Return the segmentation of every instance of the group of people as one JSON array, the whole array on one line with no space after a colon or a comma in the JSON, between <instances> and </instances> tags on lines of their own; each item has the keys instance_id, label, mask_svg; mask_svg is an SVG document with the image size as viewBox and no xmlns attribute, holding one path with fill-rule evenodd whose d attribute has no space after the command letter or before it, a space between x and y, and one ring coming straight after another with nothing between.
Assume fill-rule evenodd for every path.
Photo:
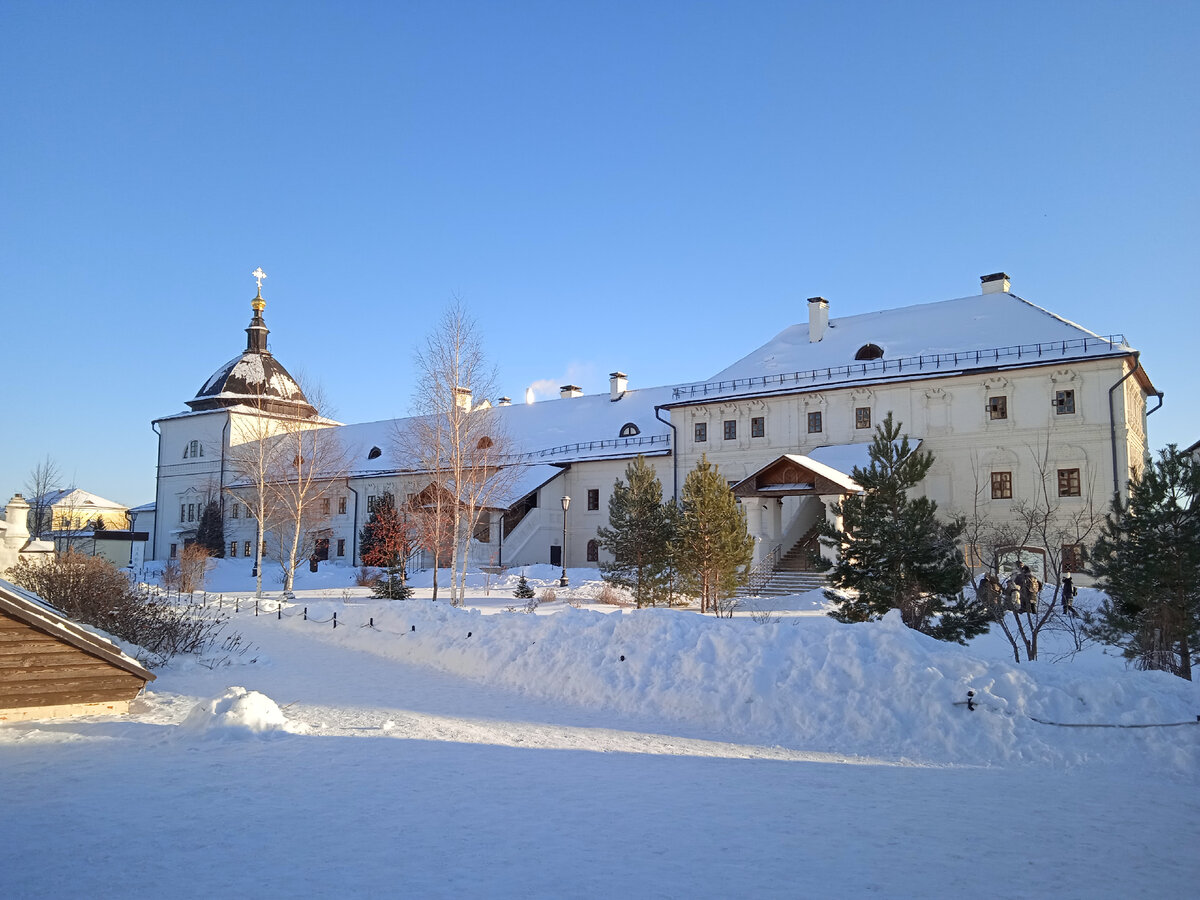
<instances>
[{"instance_id":1,"label":"group of people","mask_svg":"<svg viewBox=\"0 0 1200 900\"><path fill-rule=\"evenodd\" d=\"M1037 615L1042 584L1027 564L1017 569L1002 583L995 572L986 572L977 585L977 597L988 605L999 616L1007 611ZM1063 613L1075 616L1074 601L1077 591L1073 584L1070 573L1063 575L1060 594Z\"/></svg>"}]
</instances>

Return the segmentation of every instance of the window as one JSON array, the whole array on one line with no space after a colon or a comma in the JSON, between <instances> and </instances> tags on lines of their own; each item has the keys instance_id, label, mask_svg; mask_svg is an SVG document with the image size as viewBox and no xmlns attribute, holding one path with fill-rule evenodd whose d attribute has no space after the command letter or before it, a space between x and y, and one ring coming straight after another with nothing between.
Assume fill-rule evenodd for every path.
<instances>
[{"instance_id":1,"label":"window","mask_svg":"<svg viewBox=\"0 0 1200 900\"><path fill-rule=\"evenodd\" d=\"M990 420L1004 420L1008 418L1007 413L1007 400L1006 396L995 396L988 399L987 409L988 415Z\"/></svg>"},{"instance_id":2,"label":"window","mask_svg":"<svg viewBox=\"0 0 1200 900\"><path fill-rule=\"evenodd\" d=\"M241 502L235 500L231 502L230 511L230 516L232 519L236 519L240 517Z\"/></svg>"},{"instance_id":3,"label":"window","mask_svg":"<svg viewBox=\"0 0 1200 900\"><path fill-rule=\"evenodd\" d=\"M622 426L619 433L619 437L630 437L638 435L640 433L640 429L634 423L630 422Z\"/></svg>"},{"instance_id":4,"label":"window","mask_svg":"<svg viewBox=\"0 0 1200 900\"><path fill-rule=\"evenodd\" d=\"M380 457L382 452L378 446L373 446L368 453L368 459L372 460L376 459Z\"/></svg>"},{"instance_id":5,"label":"window","mask_svg":"<svg viewBox=\"0 0 1200 900\"><path fill-rule=\"evenodd\" d=\"M694 426L694 442L707 442L707 423L703 422L697 422Z\"/></svg>"},{"instance_id":6,"label":"window","mask_svg":"<svg viewBox=\"0 0 1200 900\"><path fill-rule=\"evenodd\" d=\"M338 515L346 515L347 509L346 496L341 496L343 497L339 497L338 506Z\"/></svg>"},{"instance_id":7,"label":"window","mask_svg":"<svg viewBox=\"0 0 1200 900\"><path fill-rule=\"evenodd\" d=\"M345 556L345 539L338 539L336 547L336 554L339 558Z\"/></svg>"},{"instance_id":8,"label":"window","mask_svg":"<svg viewBox=\"0 0 1200 900\"><path fill-rule=\"evenodd\" d=\"M822 430L822 412L809 412L807 418L807 429L810 434L820 433Z\"/></svg>"},{"instance_id":9,"label":"window","mask_svg":"<svg viewBox=\"0 0 1200 900\"><path fill-rule=\"evenodd\" d=\"M326 497L321 499L321 515L328 517L331 513L331 498Z\"/></svg>"},{"instance_id":10,"label":"window","mask_svg":"<svg viewBox=\"0 0 1200 900\"><path fill-rule=\"evenodd\" d=\"M180 523L186 521L186 509L185 504L181 503L180 510Z\"/></svg>"},{"instance_id":11,"label":"window","mask_svg":"<svg viewBox=\"0 0 1200 900\"><path fill-rule=\"evenodd\" d=\"M588 541L586 547L586 560L589 562L598 562L598 542L594 539Z\"/></svg>"},{"instance_id":12,"label":"window","mask_svg":"<svg viewBox=\"0 0 1200 900\"><path fill-rule=\"evenodd\" d=\"M192 523L195 519L195 504L188 503L187 508L187 521Z\"/></svg>"},{"instance_id":13,"label":"window","mask_svg":"<svg viewBox=\"0 0 1200 900\"><path fill-rule=\"evenodd\" d=\"M231 541L229 554L231 558L236 558L238 555L239 542L235 540L236 541Z\"/></svg>"},{"instance_id":14,"label":"window","mask_svg":"<svg viewBox=\"0 0 1200 900\"><path fill-rule=\"evenodd\" d=\"M595 511L599 510L599 489L588 489L587 494L587 509L591 511Z\"/></svg>"},{"instance_id":15,"label":"window","mask_svg":"<svg viewBox=\"0 0 1200 900\"><path fill-rule=\"evenodd\" d=\"M869 407L860 407L855 409L855 425L856 429L869 429L871 426L871 411Z\"/></svg>"},{"instance_id":16,"label":"window","mask_svg":"<svg viewBox=\"0 0 1200 900\"><path fill-rule=\"evenodd\" d=\"M991 473L991 495L992 499L1012 499L1012 473L1007 471Z\"/></svg>"},{"instance_id":17,"label":"window","mask_svg":"<svg viewBox=\"0 0 1200 900\"><path fill-rule=\"evenodd\" d=\"M169 558L173 559L177 558L177 544L171 542L169 549Z\"/></svg>"},{"instance_id":18,"label":"window","mask_svg":"<svg viewBox=\"0 0 1200 900\"><path fill-rule=\"evenodd\" d=\"M251 550L251 541L244 541L243 551L244 550L243 554L245 557L249 557L252 555Z\"/></svg>"},{"instance_id":19,"label":"window","mask_svg":"<svg viewBox=\"0 0 1200 900\"><path fill-rule=\"evenodd\" d=\"M1064 573L1075 573L1083 571L1083 545L1079 544L1064 544L1061 549L1062 553L1062 569Z\"/></svg>"},{"instance_id":20,"label":"window","mask_svg":"<svg viewBox=\"0 0 1200 900\"><path fill-rule=\"evenodd\" d=\"M191 440L185 448L183 458L195 458L204 456L203 447L201 443L197 440Z\"/></svg>"},{"instance_id":21,"label":"window","mask_svg":"<svg viewBox=\"0 0 1200 900\"><path fill-rule=\"evenodd\" d=\"M1054 403L1056 415L1075 414L1075 399L1073 390L1056 391Z\"/></svg>"},{"instance_id":22,"label":"window","mask_svg":"<svg viewBox=\"0 0 1200 900\"><path fill-rule=\"evenodd\" d=\"M864 344L856 353L855 359L860 361L865 360L872 360L882 358L884 354L883 350L879 346L872 343Z\"/></svg>"},{"instance_id":23,"label":"window","mask_svg":"<svg viewBox=\"0 0 1200 900\"><path fill-rule=\"evenodd\" d=\"M1081 490L1080 469L1076 468L1070 469L1058 469L1058 496L1063 497L1074 497L1081 496Z\"/></svg>"},{"instance_id":24,"label":"window","mask_svg":"<svg viewBox=\"0 0 1200 900\"><path fill-rule=\"evenodd\" d=\"M760 438L765 436L765 417L751 417L751 438Z\"/></svg>"},{"instance_id":25,"label":"window","mask_svg":"<svg viewBox=\"0 0 1200 900\"><path fill-rule=\"evenodd\" d=\"M723 440L735 440L736 438L737 425L736 420L725 420L723 423Z\"/></svg>"}]
</instances>

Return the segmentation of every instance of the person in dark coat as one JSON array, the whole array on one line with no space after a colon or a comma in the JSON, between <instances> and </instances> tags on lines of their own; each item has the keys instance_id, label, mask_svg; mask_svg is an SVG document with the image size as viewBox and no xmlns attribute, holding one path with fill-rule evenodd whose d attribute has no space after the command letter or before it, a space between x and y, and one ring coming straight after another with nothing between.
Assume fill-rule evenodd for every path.
<instances>
[{"instance_id":1,"label":"person in dark coat","mask_svg":"<svg viewBox=\"0 0 1200 900\"><path fill-rule=\"evenodd\" d=\"M1063 577L1061 588L1061 603L1063 612L1072 616L1076 616L1077 614L1074 608L1074 599L1077 594L1077 590L1074 585L1071 574L1067 573Z\"/></svg>"}]
</instances>

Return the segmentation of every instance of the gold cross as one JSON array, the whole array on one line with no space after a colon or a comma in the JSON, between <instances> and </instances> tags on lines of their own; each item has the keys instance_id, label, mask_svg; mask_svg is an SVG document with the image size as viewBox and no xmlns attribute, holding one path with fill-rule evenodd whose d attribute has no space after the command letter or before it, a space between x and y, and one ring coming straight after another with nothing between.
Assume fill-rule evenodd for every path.
<instances>
[{"instance_id":1,"label":"gold cross","mask_svg":"<svg viewBox=\"0 0 1200 900\"><path fill-rule=\"evenodd\" d=\"M267 277L266 273L262 271L261 267L258 267L250 274L256 279L259 293L261 293L262 280Z\"/></svg>"}]
</instances>

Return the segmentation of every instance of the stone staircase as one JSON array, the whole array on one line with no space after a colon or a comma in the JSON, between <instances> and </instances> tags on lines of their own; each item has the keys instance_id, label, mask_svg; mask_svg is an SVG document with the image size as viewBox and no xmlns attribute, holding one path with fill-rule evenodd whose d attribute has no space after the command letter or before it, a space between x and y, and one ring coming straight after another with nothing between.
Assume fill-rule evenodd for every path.
<instances>
[{"instance_id":1,"label":"stone staircase","mask_svg":"<svg viewBox=\"0 0 1200 900\"><path fill-rule=\"evenodd\" d=\"M800 593L826 587L827 583L824 574L809 568L812 554L816 548L817 528L813 527L785 554L781 557L764 584L751 594L748 586L739 590L738 596L776 597Z\"/></svg>"}]
</instances>

